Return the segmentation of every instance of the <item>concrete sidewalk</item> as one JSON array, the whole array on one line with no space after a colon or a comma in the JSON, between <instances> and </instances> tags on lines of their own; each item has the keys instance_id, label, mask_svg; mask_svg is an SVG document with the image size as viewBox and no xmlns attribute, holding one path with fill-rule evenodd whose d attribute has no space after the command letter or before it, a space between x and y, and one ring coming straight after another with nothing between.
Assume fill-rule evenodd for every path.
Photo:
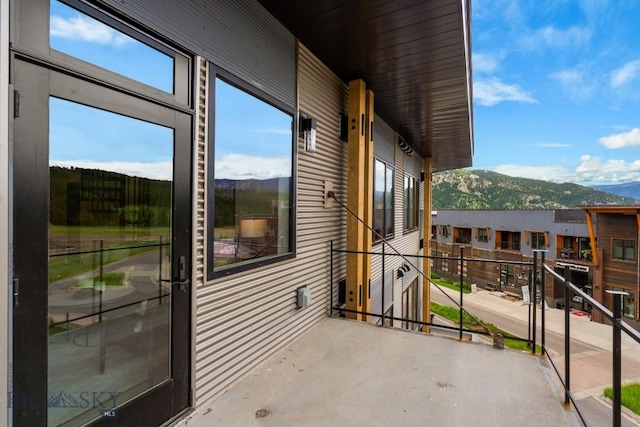
<instances>
[{"instance_id":1,"label":"concrete sidewalk","mask_svg":"<svg viewBox=\"0 0 640 427\"><path fill-rule=\"evenodd\" d=\"M570 314L570 333L571 339L593 346L606 351L612 351L613 345L613 335L611 326L590 321L589 316L581 316ZM529 307L520 301L513 301L503 298L501 293L481 290L476 293L464 294L463 299L465 304L481 306L523 323L528 323ZM545 312L545 328L550 331L564 336L564 310L549 308ZM640 344L623 333L622 338L622 351L634 356L640 362ZM542 317L542 309L538 306L536 312L538 331L540 328ZM447 294L457 300L459 292L446 288L442 288ZM432 293L441 292L432 285Z\"/></svg>"},{"instance_id":2,"label":"concrete sidewalk","mask_svg":"<svg viewBox=\"0 0 640 427\"><path fill-rule=\"evenodd\" d=\"M589 316L576 315L570 312L570 336L573 343L578 342L589 347L588 351L578 352L571 349L571 391L579 409L587 419L592 420L592 425L609 425L611 421L611 405L609 400L603 397L603 389L612 385L613 330L612 326L591 322ZM527 325L529 318L529 306L519 301L514 301L503 298L501 293L481 290L476 293L464 294L463 299L465 309L472 313L475 306L500 314L504 317ZM623 333L622 338L622 382L640 382L640 344ZM544 311L546 332L565 336L565 310L549 308ZM623 408L623 426L640 425L638 416ZM541 325L543 310L537 306L536 311L537 338L536 343L541 344ZM552 360L563 377L565 357L552 354ZM457 301L459 297L459 292L445 288L441 289ZM432 286L432 295L439 290Z\"/></svg>"}]
</instances>

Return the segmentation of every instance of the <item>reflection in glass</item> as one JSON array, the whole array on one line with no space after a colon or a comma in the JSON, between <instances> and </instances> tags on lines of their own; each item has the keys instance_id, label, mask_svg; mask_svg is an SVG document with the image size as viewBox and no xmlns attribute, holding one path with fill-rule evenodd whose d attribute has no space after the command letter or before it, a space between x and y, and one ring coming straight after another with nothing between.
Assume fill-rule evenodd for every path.
<instances>
[{"instance_id":1,"label":"reflection in glass","mask_svg":"<svg viewBox=\"0 0 640 427\"><path fill-rule=\"evenodd\" d=\"M375 158L374 173L374 216L373 221L375 233L372 240L377 241L381 240L379 236L385 238L393 236L394 230L393 194L394 194L393 184L394 180L394 172L392 168Z\"/></svg>"},{"instance_id":2,"label":"reflection in glass","mask_svg":"<svg viewBox=\"0 0 640 427\"><path fill-rule=\"evenodd\" d=\"M216 97L215 122L215 159L214 176L215 180L214 219L214 270L222 269L227 266L250 262L257 259L290 252L290 222L292 174L292 116L218 79L215 88Z\"/></svg>"},{"instance_id":3,"label":"reflection in glass","mask_svg":"<svg viewBox=\"0 0 640 427\"><path fill-rule=\"evenodd\" d=\"M174 84L174 59L169 56L154 49L103 23L56 0L52 0L50 11L50 47L64 53L159 89L169 93L173 93Z\"/></svg>"},{"instance_id":4,"label":"reflection in glass","mask_svg":"<svg viewBox=\"0 0 640 427\"><path fill-rule=\"evenodd\" d=\"M100 411L116 407L168 378L170 374L170 275L173 130L55 98L50 98L50 194L49 259L48 426L81 425L100 416Z\"/></svg>"}]
</instances>

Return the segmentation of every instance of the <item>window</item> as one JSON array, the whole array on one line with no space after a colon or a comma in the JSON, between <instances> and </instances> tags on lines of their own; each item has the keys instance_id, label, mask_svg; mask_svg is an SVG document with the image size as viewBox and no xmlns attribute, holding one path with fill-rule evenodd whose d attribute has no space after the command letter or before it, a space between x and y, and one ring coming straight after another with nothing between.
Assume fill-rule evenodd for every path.
<instances>
[{"instance_id":1,"label":"window","mask_svg":"<svg viewBox=\"0 0 640 427\"><path fill-rule=\"evenodd\" d=\"M440 233L443 238L447 238L449 235L449 226L447 225L440 225L439 227Z\"/></svg>"},{"instance_id":2,"label":"window","mask_svg":"<svg viewBox=\"0 0 640 427\"><path fill-rule=\"evenodd\" d=\"M502 264L500 268L501 276L500 275L501 280L501 284L504 290L504 286L514 286L515 282L515 270L513 265L506 264Z\"/></svg>"},{"instance_id":3,"label":"window","mask_svg":"<svg viewBox=\"0 0 640 427\"><path fill-rule=\"evenodd\" d=\"M213 242L210 250L214 272L228 273L231 266L244 267L248 265L274 259L292 252L292 184L293 116L216 77L215 84L215 106L213 163L210 167L210 190L213 194L212 204L209 208L211 223L209 241Z\"/></svg>"},{"instance_id":4,"label":"window","mask_svg":"<svg viewBox=\"0 0 640 427\"><path fill-rule=\"evenodd\" d=\"M405 230L412 230L417 228L419 223L419 186L417 180L413 177L406 175L404 181L404 226Z\"/></svg>"},{"instance_id":5,"label":"window","mask_svg":"<svg viewBox=\"0 0 640 427\"><path fill-rule=\"evenodd\" d=\"M403 293L403 316L406 320L403 324L404 329L416 330L420 325L411 321L418 321L418 300L417 296L418 282L418 278L416 278Z\"/></svg>"},{"instance_id":6,"label":"window","mask_svg":"<svg viewBox=\"0 0 640 427\"><path fill-rule=\"evenodd\" d=\"M520 250L520 233L511 233L512 239L512 249L515 250Z\"/></svg>"},{"instance_id":7,"label":"window","mask_svg":"<svg viewBox=\"0 0 640 427\"><path fill-rule=\"evenodd\" d=\"M631 290L627 289L617 288L613 288L613 290L625 292L629 295L623 295L622 306L622 315L631 319L635 319L635 292ZM610 307L613 307L614 301L613 303L613 298L619 298L619 296L613 296L612 294L610 302Z\"/></svg>"},{"instance_id":8,"label":"window","mask_svg":"<svg viewBox=\"0 0 640 427\"><path fill-rule=\"evenodd\" d=\"M496 248L510 250L520 250L521 246L520 242L521 238L520 232L498 231L496 233Z\"/></svg>"},{"instance_id":9,"label":"window","mask_svg":"<svg viewBox=\"0 0 640 427\"><path fill-rule=\"evenodd\" d=\"M436 239L437 235L437 227L436 225L432 225L431 228L431 239Z\"/></svg>"},{"instance_id":10,"label":"window","mask_svg":"<svg viewBox=\"0 0 640 427\"><path fill-rule=\"evenodd\" d=\"M394 231L394 214L393 195L394 169L376 158L375 162L374 183L374 232L373 241L381 241L380 236L384 238L393 237Z\"/></svg>"},{"instance_id":11,"label":"window","mask_svg":"<svg viewBox=\"0 0 640 427\"><path fill-rule=\"evenodd\" d=\"M471 229L469 228L459 228L455 227L454 230L454 241L457 243L470 243L471 241Z\"/></svg>"},{"instance_id":12,"label":"window","mask_svg":"<svg viewBox=\"0 0 640 427\"><path fill-rule=\"evenodd\" d=\"M484 243L488 242L488 239L489 233L487 228L478 228L477 231L477 238L478 242L482 242Z\"/></svg>"},{"instance_id":13,"label":"window","mask_svg":"<svg viewBox=\"0 0 640 427\"><path fill-rule=\"evenodd\" d=\"M51 48L103 68L172 94L178 91L186 93L186 89L181 87L181 84L175 85L174 76L185 77L182 70L186 70L189 62L187 58L173 51L161 43L150 37L131 31L122 23L79 2L72 2L78 10L68 6L58 0L53 0L50 7L49 26L49 35ZM100 21L91 16L99 17Z\"/></svg>"},{"instance_id":14,"label":"window","mask_svg":"<svg viewBox=\"0 0 640 427\"><path fill-rule=\"evenodd\" d=\"M612 258L618 260L631 261L635 261L635 243L633 240L613 239Z\"/></svg>"},{"instance_id":15,"label":"window","mask_svg":"<svg viewBox=\"0 0 640 427\"><path fill-rule=\"evenodd\" d=\"M546 244L545 235L543 232L531 232L531 248L534 249L544 249L546 248Z\"/></svg>"}]
</instances>

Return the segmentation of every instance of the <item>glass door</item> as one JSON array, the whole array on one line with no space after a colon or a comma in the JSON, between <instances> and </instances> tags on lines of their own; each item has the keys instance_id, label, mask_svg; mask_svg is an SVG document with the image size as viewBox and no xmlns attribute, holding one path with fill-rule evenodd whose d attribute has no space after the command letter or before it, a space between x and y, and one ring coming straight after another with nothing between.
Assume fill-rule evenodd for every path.
<instances>
[{"instance_id":1,"label":"glass door","mask_svg":"<svg viewBox=\"0 0 640 427\"><path fill-rule=\"evenodd\" d=\"M190 172L191 116L91 82L16 60L16 86L20 95L20 114L15 120L15 163L14 196L15 276L19 281L19 298L15 309L14 356L17 379L14 384L14 414L17 425L76 426L112 422L118 425L161 425L189 405L189 333L190 209L191 203Z\"/></svg>"}]
</instances>

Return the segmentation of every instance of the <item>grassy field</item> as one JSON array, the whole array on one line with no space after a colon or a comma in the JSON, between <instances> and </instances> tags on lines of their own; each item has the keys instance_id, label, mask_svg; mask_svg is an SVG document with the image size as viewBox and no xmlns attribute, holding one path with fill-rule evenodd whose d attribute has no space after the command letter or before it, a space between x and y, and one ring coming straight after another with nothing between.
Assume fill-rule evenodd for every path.
<instances>
[{"instance_id":1,"label":"grassy field","mask_svg":"<svg viewBox=\"0 0 640 427\"><path fill-rule=\"evenodd\" d=\"M143 228L139 227L135 228L131 227L96 227L74 226L66 226L49 224L49 232L51 236L78 235L96 236L107 235L121 235L132 234L155 235L168 235L170 232L170 228L166 227L153 227Z\"/></svg>"},{"instance_id":2,"label":"grassy field","mask_svg":"<svg viewBox=\"0 0 640 427\"><path fill-rule=\"evenodd\" d=\"M621 389L621 404L637 414L640 414L640 383L628 383L630 384L623 385ZM613 388L606 388L604 391L604 395L609 399L613 399Z\"/></svg>"},{"instance_id":3,"label":"grassy field","mask_svg":"<svg viewBox=\"0 0 640 427\"><path fill-rule=\"evenodd\" d=\"M448 288L459 292L460 288L460 285L459 281L455 282L448 278L442 278L437 275L432 273L431 278L433 282L442 287ZM469 283L463 282L463 294L471 293L471 286Z\"/></svg>"},{"instance_id":4,"label":"grassy field","mask_svg":"<svg viewBox=\"0 0 640 427\"><path fill-rule=\"evenodd\" d=\"M494 332L499 333L504 336L504 345L509 348L525 351L530 350L525 341L514 339L518 337L505 331L490 323L482 322L487 328ZM460 314L460 310L453 307L441 305L431 301L431 311L436 314L449 320L459 325ZM485 332L484 328L477 323L468 313L463 312L463 327L469 330L481 332ZM536 350L541 352L541 347L536 344Z\"/></svg>"}]
</instances>

